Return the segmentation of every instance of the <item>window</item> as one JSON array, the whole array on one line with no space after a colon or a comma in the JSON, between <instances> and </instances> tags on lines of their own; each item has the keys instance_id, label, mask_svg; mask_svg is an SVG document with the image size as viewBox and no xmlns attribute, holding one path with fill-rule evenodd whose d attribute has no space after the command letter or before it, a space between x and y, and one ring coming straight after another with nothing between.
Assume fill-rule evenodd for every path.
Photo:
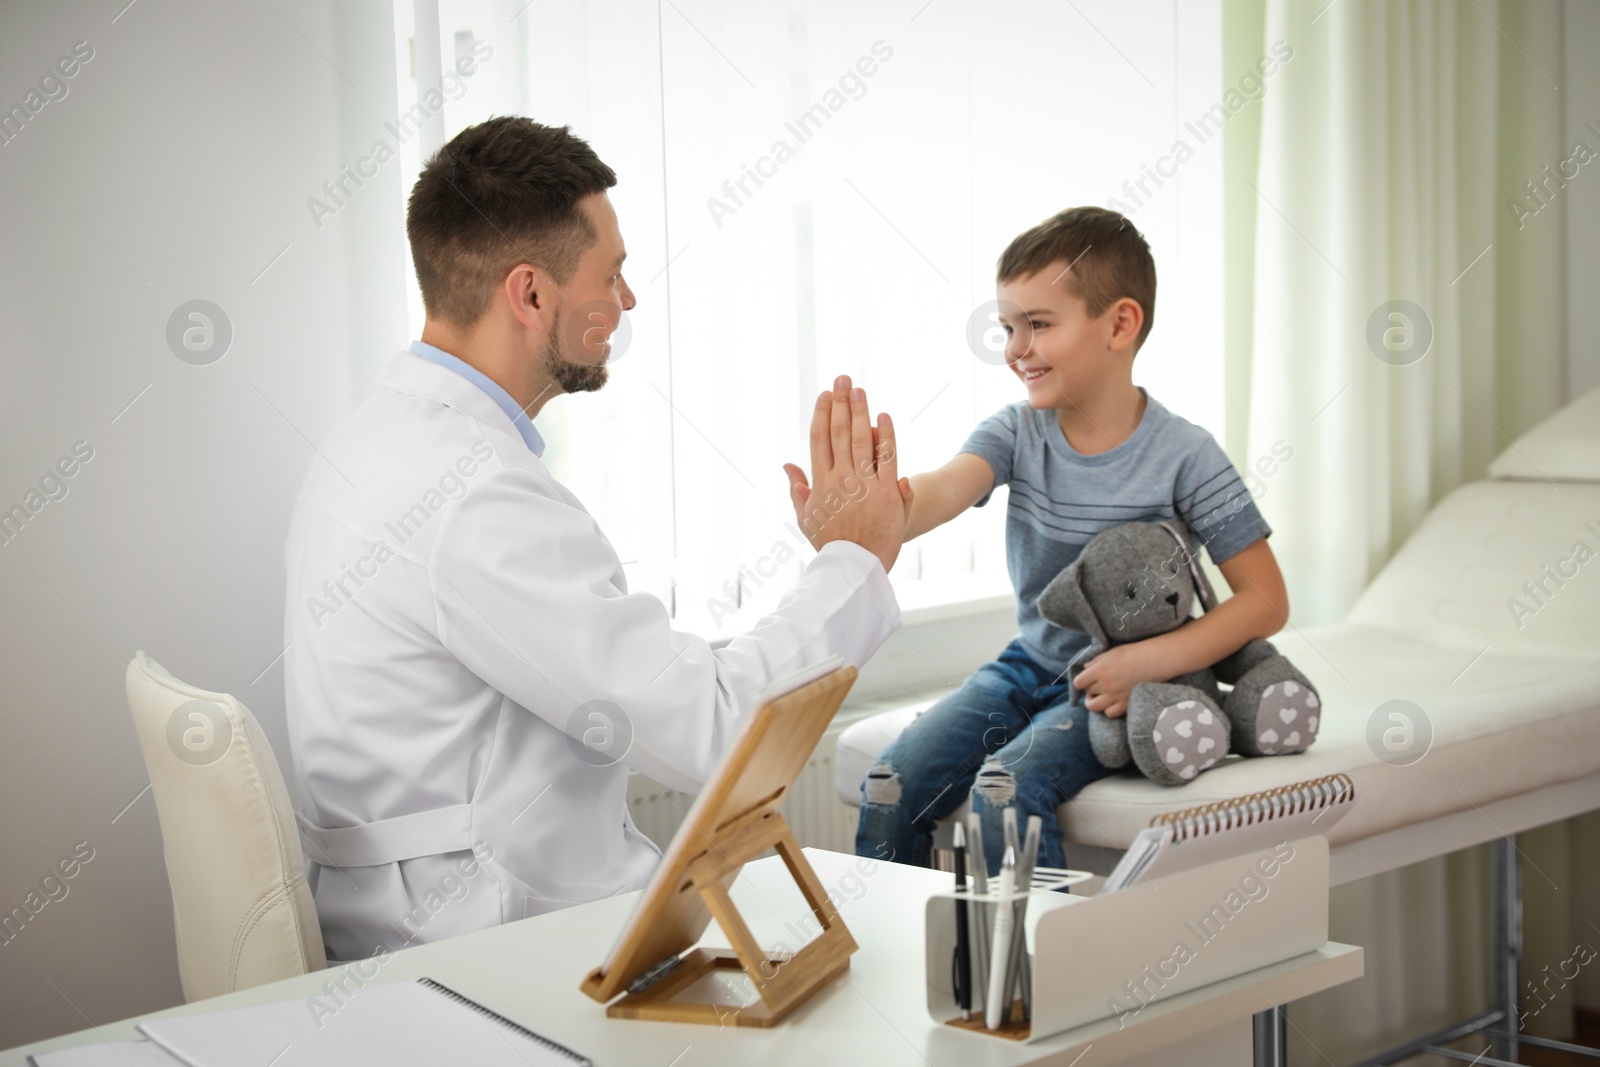
<instances>
[{"instance_id":1,"label":"window","mask_svg":"<svg viewBox=\"0 0 1600 1067\"><path fill-rule=\"evenodd\" d=\"M439 23L440 70L463 56L488 54L442 96L437 138L494 114L517 113L574 127L620 175L612 195L629 249L628 278L639 299L603 392L557 400L538 417L550 466L595 515L626 563L631 586L660 594L681 626L715 637L739 632L772 607L812 553L793 524L781 462L807 463L806 430L816 393L847 372L897 421L903 474L945 463L979 421L1023 394L994 352L975 353L966 340L975 310L993 298L993 263L1013 235L1070 204L1108 204L1129 213L1154 246L1160 280L1155 330L1136 363L1136 378L1178 412L1222 435L1221 140L1191 126L1220 96L1220 4L1145 2L864 4L837 0L760 4L704 0L516 4L443 0L414 6ZM1004 491L990 502L906 547L892 577L904 607L946 605L1010 592L1004 565ZM410 2L395 7L402 113L419 101ZM408 189L427 141L418 137L401 148ZM413 293L414 333L421 331L420 302Z\"/></svg>"}]
</instances>

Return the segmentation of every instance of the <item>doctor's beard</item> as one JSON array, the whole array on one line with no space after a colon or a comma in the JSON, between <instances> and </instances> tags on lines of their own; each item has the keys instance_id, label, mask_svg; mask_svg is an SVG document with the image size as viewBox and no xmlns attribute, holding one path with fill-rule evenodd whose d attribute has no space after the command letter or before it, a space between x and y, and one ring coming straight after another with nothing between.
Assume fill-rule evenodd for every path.
<instances>
[{"instance_id":1,"label":"doctor's beard","mask_svg":"<svg viewBox=\"0 0 1600 1067\"><path fill-rule=\"evenodd\" d=\"M598 390L604 386L608 379L608 369L605 362L589 363L574 359L570 354L565 343L565 323L558 313L551 335L540 356L544 370L563 392L570 394ZM609 355L609 343L605 354Z\"/></svg>"}]
</instances>

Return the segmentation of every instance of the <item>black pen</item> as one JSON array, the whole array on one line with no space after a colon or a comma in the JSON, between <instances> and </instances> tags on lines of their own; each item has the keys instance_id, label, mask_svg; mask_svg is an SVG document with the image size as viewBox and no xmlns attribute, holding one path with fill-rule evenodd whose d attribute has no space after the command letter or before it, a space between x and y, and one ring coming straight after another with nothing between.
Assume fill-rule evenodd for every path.
<instances>
[{"instance_id":1,"label":"black pen","mask_svg":"<svg viewBox=\"0 0 1600 1067\"><path fill-rule=\"evenodd\" d=\"M954 828L955 885L959 895L956 901L956 944L954 966L954 994L963 1019L970 1019L971 997L969 929L968 903L964 895L967 883L965 837L964 828L958 821Z\"/></svg>"}]
</instances>

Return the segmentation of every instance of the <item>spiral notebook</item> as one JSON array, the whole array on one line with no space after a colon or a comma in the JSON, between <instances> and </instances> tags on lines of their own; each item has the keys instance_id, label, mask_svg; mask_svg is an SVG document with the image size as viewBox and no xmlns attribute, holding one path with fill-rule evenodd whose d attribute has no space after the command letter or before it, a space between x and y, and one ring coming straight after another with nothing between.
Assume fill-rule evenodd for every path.
<instances>
[{"instance_id":1,"label":"spiral notebook","mask_svg":"<svg viewBox=\"0 0 1600 1067\"><path fill-rule=\"evenodd\" d=\"M1356 801L1355 785L1347 775L1336 774L1156 817L1149 828L1141 832L1101 888L1102 895L1124 889L1142 878L1151 878L1326 832Z\"/></svg>"},{"instance_id":2,"label":"spiral notebook","mask_svg":"<svg viewBox=\"0 0 1600 1067\"><path fill-rule=\"evenodd\" d=\"M421 979L351 988L338 994L213 1012L150 1019L136 1025L145 1040L93 1045L33 1057L38 1067L73 1067L105 1064L169 1064L179 1067L343 1067L366 1064L471 1064L484 1067L593 1067L591 1060L496 1013L435 980Z\"/></svg>"}]
</instances>

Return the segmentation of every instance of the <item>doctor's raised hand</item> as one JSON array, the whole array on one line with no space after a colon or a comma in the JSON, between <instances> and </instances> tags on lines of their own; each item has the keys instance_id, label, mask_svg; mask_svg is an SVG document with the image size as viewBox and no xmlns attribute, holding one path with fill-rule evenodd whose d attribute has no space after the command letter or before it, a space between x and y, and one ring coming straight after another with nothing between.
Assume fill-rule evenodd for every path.
<instances>
[{"instance_id":1,"label":"doctor's raised hand","mask_svg":"<svg viewBox=\"0 0 1600 1067\"><path fill-rule=\"evenodd\" d=\"M904 540L913 496L909 480L898 477L896 444L892 419L882 412L873 423L864 390L852 387L849 376L839 376L832 391L824 391L817 400L810 431L811 479L795 464L784 464L798 524L816 550L833 541L852 541L878 556L886 572L892 568Z\"/></svg>"}]
</instances>

